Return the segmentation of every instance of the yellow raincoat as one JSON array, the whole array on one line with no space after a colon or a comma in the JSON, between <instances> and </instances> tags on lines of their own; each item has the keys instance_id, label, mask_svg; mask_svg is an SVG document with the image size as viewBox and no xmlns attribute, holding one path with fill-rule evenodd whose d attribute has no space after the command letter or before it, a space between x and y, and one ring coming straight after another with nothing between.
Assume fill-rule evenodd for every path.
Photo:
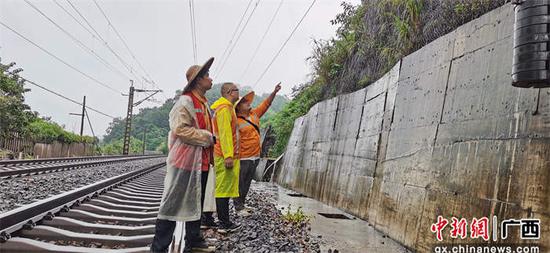
<instances>
[{"instance_id":1,"label":"yellow raincoat","mask_svg":"<svg viewBox=\"0 0 550 253\"><path fill-rule=\"evenodd\" d=\"M239 134L237 130L237 118L232 103L224 97L222 97L212 104L211 109L215 111L213 119L213 129L216 139L216 143L214 147L214 163L216 178L216 184L215 197L220 198L232 198L239 197L239 186L238 188L239 179L240 165L238 152L239 150ZM234 162L234 166L230 169L225 167L224 160L227 158L233 158Z\"/></svg>"}]
</instances>

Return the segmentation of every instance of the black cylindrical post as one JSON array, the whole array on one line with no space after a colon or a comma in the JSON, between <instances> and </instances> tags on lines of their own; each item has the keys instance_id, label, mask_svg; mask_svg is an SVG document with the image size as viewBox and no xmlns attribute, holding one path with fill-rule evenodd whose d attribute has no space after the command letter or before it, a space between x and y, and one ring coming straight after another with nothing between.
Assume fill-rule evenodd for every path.
<instances>
[{"instance_id":1,"label":"black cylindrical post","mask_svg":"<svg viewBox=\"0 0 550 253\"><path fill-rule=\"evenodd\" d=\"M529 88L533 87L538 88L550 87L550 0L517 0L515 8L514 43L513 56L512 85L516 87Z\"/></svg>"}]
</instances>

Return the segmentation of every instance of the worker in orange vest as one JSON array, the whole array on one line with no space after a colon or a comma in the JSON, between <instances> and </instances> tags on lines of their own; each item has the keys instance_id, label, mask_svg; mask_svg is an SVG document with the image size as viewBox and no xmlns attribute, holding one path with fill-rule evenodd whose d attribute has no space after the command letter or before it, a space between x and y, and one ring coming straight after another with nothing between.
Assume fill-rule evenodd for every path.
<instances>
[{"instance_id":1,"label":"worker in orange vest","mask_svg":"<svg viewBox=\"0 0 550 253\"><path fill-rule=\"evenodd\" d=\"M281 86L279 82L268 98L263 101L255 108L251 107L254 97L254 92L252 91L239 99L235 106L237 118L237 128L239 132L239 146L240 163L239 186L239 197L233 199L236 210L239 215L244 217L249 216L251 210L245 207L246 196L249 190L252 179L259 162L261 150L260 135L260 119L268 110L276 95L281 90Z\"/></svg>"}]
</instances>

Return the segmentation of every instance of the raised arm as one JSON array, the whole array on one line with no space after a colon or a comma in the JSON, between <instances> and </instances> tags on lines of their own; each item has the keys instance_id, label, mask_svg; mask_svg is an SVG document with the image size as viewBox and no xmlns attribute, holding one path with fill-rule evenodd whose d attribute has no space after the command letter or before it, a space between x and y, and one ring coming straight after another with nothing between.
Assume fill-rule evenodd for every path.
<instances>
[{"instance_id":1,"label":"raised arm","mask_svg":"<svg viewBox=\"0 0 550 253\"><path fill-rule=\"evenodd\" d=\"M253 109L253 112L257 114L259 116L257 117L262 117L267 111L271 105L277 94L280 91L281 87L280 83L278 83L275 87L274 91L263 101L257 107Z\"/></svg>"}]
</instances>

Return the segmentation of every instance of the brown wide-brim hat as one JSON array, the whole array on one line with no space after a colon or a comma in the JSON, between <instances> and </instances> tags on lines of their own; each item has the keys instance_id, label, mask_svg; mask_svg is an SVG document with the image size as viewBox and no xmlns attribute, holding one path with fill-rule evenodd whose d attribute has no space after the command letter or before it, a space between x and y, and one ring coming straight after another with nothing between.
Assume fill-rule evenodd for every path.
<instances>
[{"instance_id":1,"label":"brown wide-brim hat","mask_svg":"<svg viewBox=\"0 0 550 253\"><path fill-rule=\"evenodd\" d=\"M208 72L214 60L214 57L210 57L202 66L200 65L194 65L189 68L186 73L186 77L188 82L184 88L183 93L189 92L193 87L193 85L192 85L197 78L197 77L201 76L205 73Z\"/></svg>"},{"instance_id":2,"label":"brown wide-brim hat","mask_svg":"<svg viewBox=\"0 0 550 253\"><path fill-rule=\"evenodd\" d=\"M239 99L235 104L235 110L238 107L239 103L243 102L247 102L251 104L252 104L255 95L254 91L250 91L245 95L240 98Z\"/></svg>"}]
</instances>

